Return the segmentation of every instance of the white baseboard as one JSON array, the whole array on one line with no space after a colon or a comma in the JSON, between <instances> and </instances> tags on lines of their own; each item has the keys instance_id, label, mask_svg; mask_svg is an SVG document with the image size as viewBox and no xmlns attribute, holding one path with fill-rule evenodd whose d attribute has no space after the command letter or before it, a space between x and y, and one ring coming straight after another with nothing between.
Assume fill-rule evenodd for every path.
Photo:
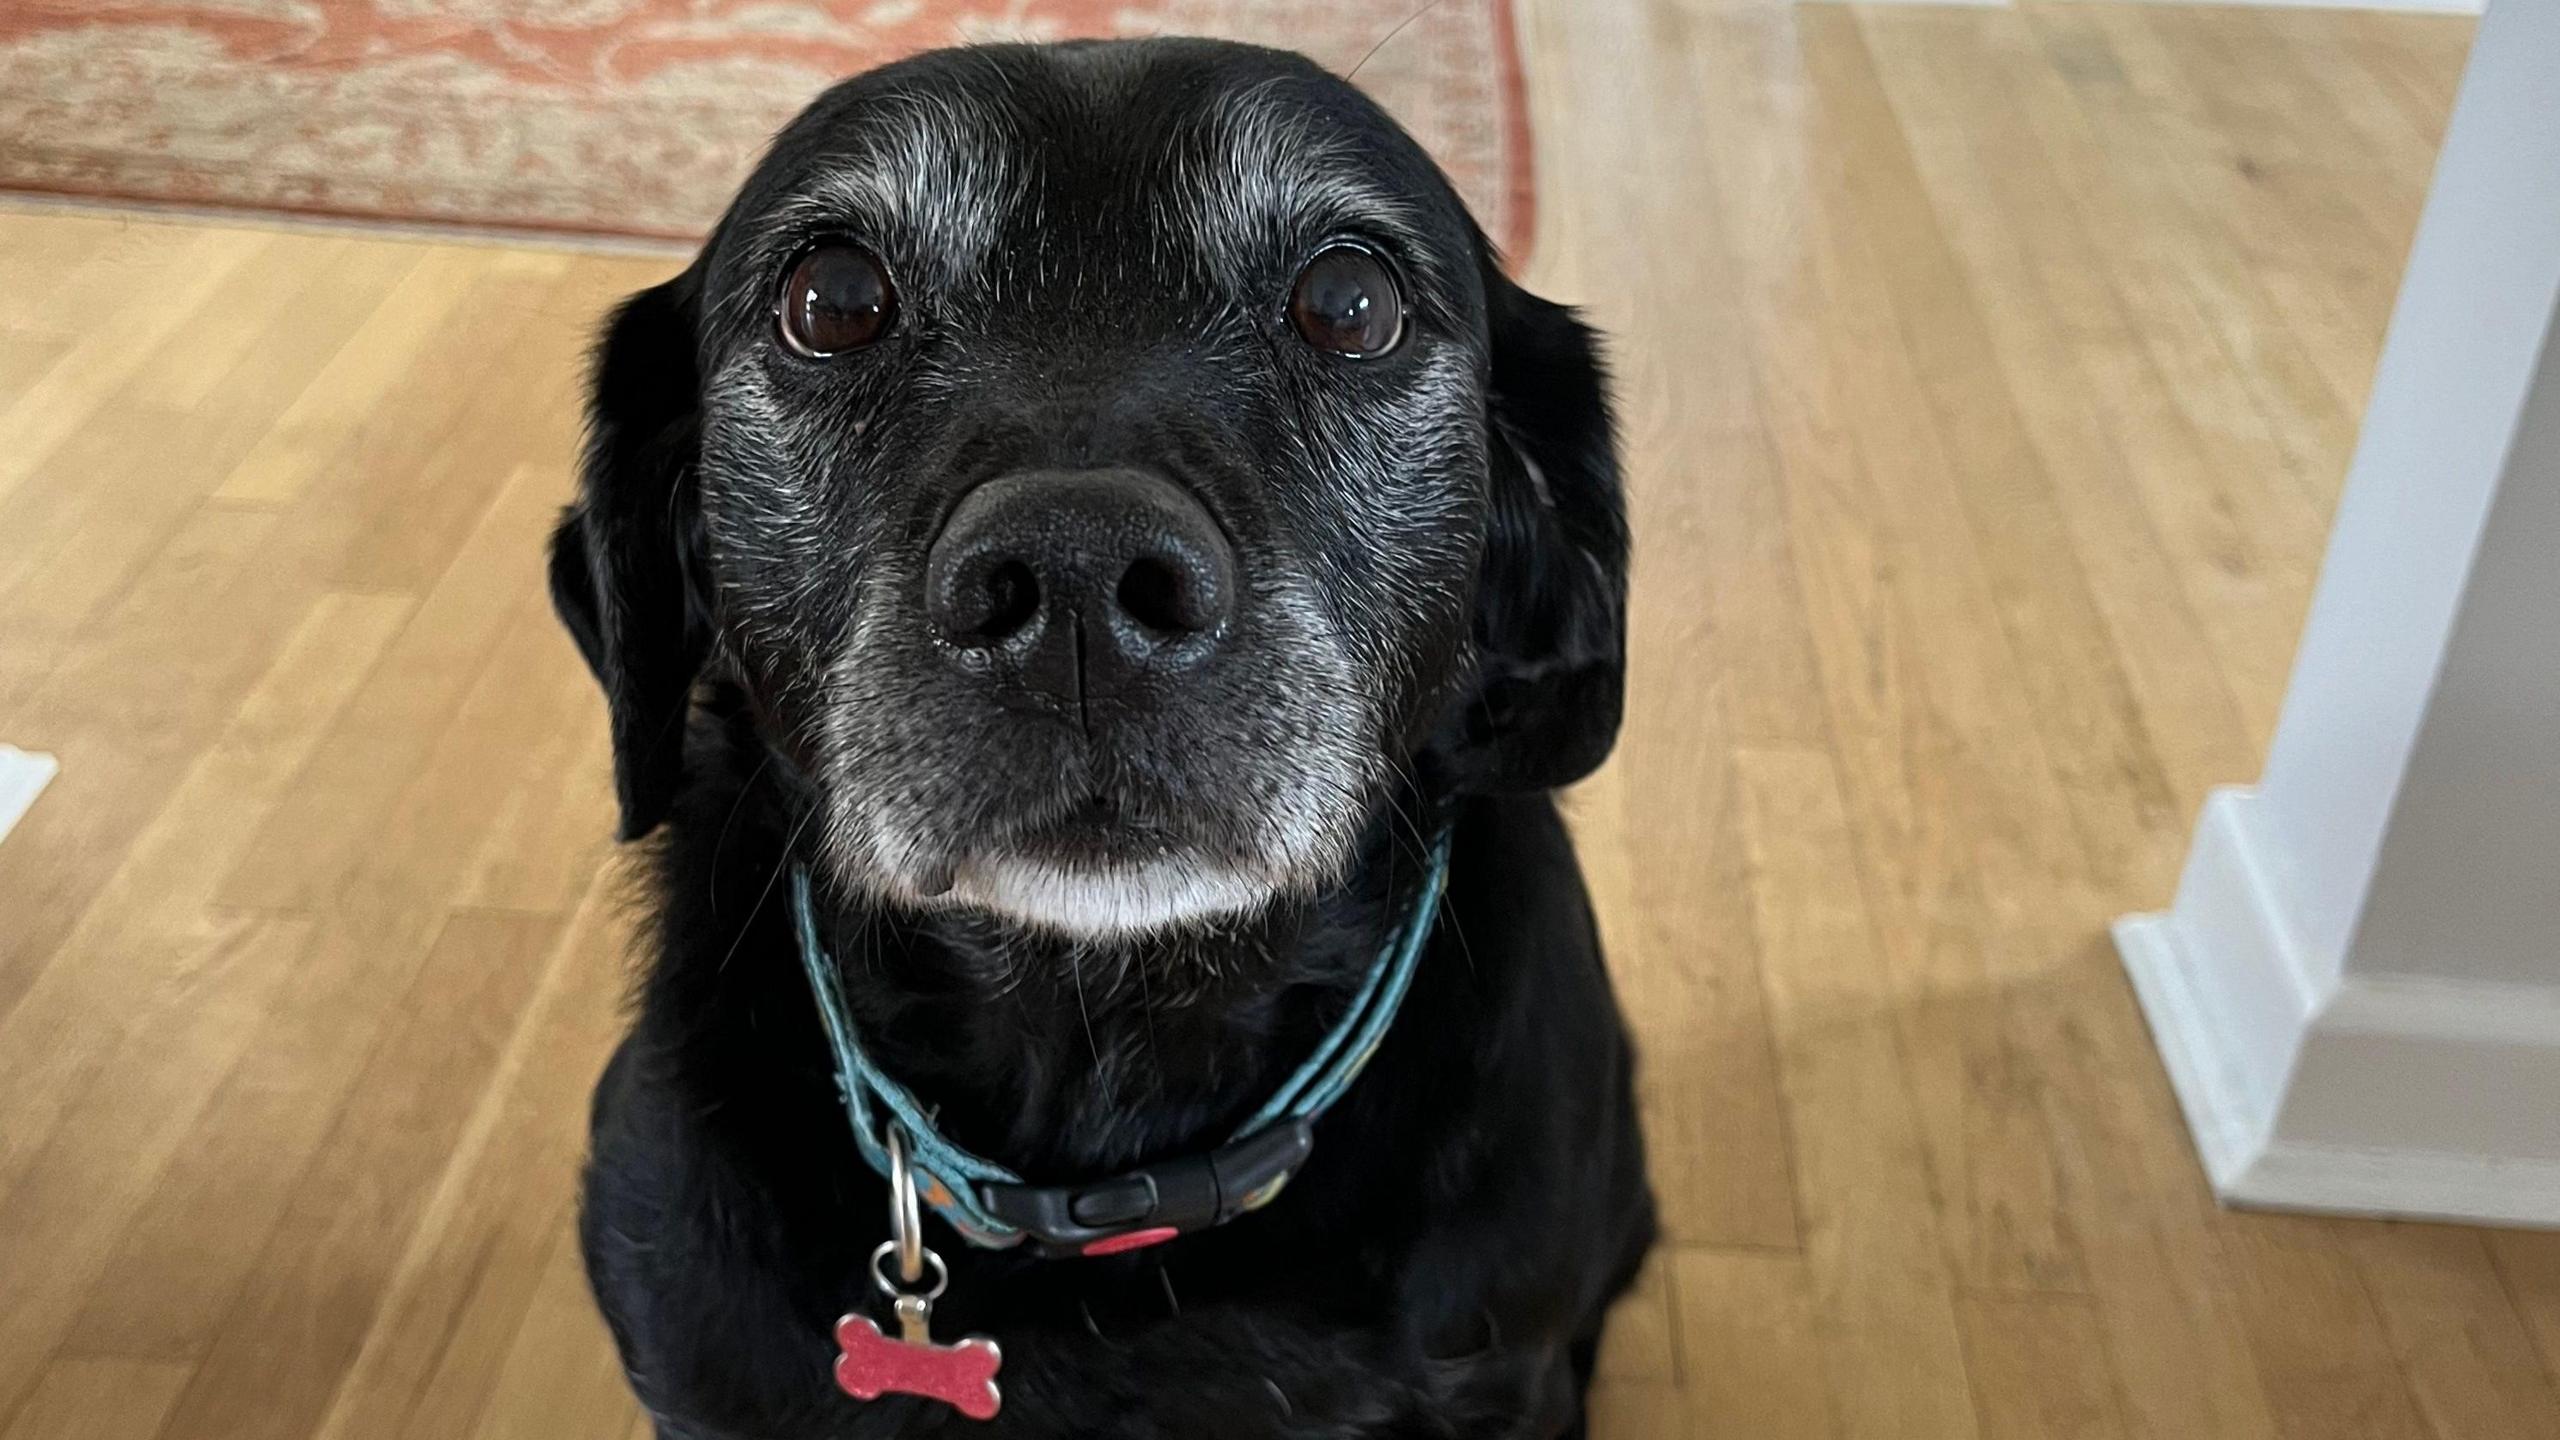
<instances>
[{"instance_id":1,"label":"white baseboard","mask_svg":"<svg viewBox=\"0 0 2560 1440\"><path fill-rule=\"evenodd\" d=\"M2482 0L2142 0L2142 3L2173 4L2230 4L2248 6L2476 15L2483 10Z\"/></svg>"},{"instance_id":2,"label":"white baseboard","mask_svg":"<svg viewBox=\"0 0 2560 1440\"><path fill-rule=\"evenodd\" d=\"M4 839L58 771L58 765L52 755L24 751L0 743L0 839Z\"/></svg>"},{"instance_id":3,"label":"white baseboard","mask_svg":"<svg viewBox=\"0 0 2560 1440\"><path fill-rule=\"evenodd\" d=\"M2478 15L2483 9L2482 0L2138 0L2142 3L2169 5L2227 5L2461 15ZM2014 8L2015 0L1798 0L1798 3L1851 3L1863 5L1913 5Z\"/></svg>"},{"instance_id":4,"label":"white baseboard","mask_svg":"<svg viewBox=\"0 0 2560 1440\"><path fill-rule=\"evenodd\" d=\"M2428 1219L2505 1226L2560 1227L2560 1162L2504 1160L2413 1151L2362 1151L2344 1148L2278 1144L2271 1147L2230 1186L2216 1191L2232 1206L2410 1219Z\"/></svg>"},{"instance_id":5,"label":"white baseboard","mask_svg":"<svg viewBox=\"0 0 2560 1440\"><path fill-rule=\"evenodd\" d=\"M2326 977L2296 946L2249 836L2250 792L2226 789L2208 800L2173 911L2125 918L2115 928L2116 941L2215 1193L2234 1205L2536 1225L2560 1224L2560 979L2551 987L2469 985L2405 977Z\"/></svg>"},{"instance_id":6,"label":"white baseboard","mask_svg":"<svg viewBox=\"0 0 2560 1440\"><path fill-rule=\"evenodd\" d=\"M2229 1069L2226 1044L2213 1035L2187 979L2190 969L2180 958L2168 914L2126 916L2113 927L2116 943L2208 1177L2216 1193L2228 1198L2231 1183L2266 1146L2267 1107L2248 1102L2245 1085Z\"/></svg>"},{"instance_id":7,"label":"white baseboard","mask_svg":"<svg viewBox=\"0 0 2560 1440\"><path fill-rule=\"evenodd\" d=\"M2202 811L2173 912L2124 918L2115 928L2118 946L2218 1191L2267 1145L2291 1076L2302 1036L2319 1002L2320 989L2245 831L2252 793L2234 788L2212 793ZM2193 954L2197 936L2211 936L2211 957Z\"/></svg>"}]
</instances>

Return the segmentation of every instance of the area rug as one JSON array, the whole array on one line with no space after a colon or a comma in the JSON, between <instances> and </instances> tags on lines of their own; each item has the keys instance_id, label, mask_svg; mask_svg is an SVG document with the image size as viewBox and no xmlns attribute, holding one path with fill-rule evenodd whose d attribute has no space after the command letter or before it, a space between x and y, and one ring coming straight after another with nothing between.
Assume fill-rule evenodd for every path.
<instances>
[{"instance_id":1,"label":"area rug","mask_svg":"<svg viewBox=\"0 0 2560 1440\"><path fill-rule=\"evenodd\" d=\"M1358 80L1428 146L1492 234L1517 251L1529 236L1531 154L1519 59L1508 0L1042 0L0 0L0 188L96 198L402 222L678 241L701 237L776 128L831 80L919 49L964 41L1174 33L1217 35L1295 48Z\"/></svg>"}]
</instances>

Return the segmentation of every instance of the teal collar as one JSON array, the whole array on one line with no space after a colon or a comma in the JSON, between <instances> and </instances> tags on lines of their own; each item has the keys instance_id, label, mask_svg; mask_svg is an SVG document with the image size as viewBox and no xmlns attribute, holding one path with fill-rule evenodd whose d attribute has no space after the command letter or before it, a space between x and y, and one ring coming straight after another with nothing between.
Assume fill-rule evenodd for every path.
<instances>
[{"instance_id":1,"label":"teal collar","mask_svg":"<svg viewBox=\"0 0 2560 1440\"><path fill-rule=\"evenodd\" d=\"M832 1048L838 1086L860 1154L885 1179L891 1174L887 1126L902 1132L917 1196L974 1245L1005 1248L1029 1240L1046 1255L1098 1255L1133 1249L1228 1220L1268 1202L1296 1172L1312 1148L1312 1122L1341 1097L1377 1049L1409 989L1444 893L1450 840L1444 831L1434 842L1420 896L1400 933L1381 949L1346 1010L1307 1059L1227 1142L1210 1152L1159 1162L1106 1179L1073 1186L1035 1186L1005 1167L958 1147L941 1135L928 1108L872 1060L850 1020L838 968L820 942L807 870L793 866L792 901L800 953Z\"/></svg>"}]
</instances>

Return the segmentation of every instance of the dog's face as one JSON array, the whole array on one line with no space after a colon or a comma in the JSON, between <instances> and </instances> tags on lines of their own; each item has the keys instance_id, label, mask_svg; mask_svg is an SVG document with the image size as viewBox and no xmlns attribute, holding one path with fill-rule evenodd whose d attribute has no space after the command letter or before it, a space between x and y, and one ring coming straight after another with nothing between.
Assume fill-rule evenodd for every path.
<instances>
[{"instance_id":1,"label":"dog's face","mask_svg":"<svg viewBox=\"0 0 2560 1440\"><path fill-rule=\"evenodd\" d=\"M1130 936L1232 917L1333 880L1394 786L1537 788L1576 778L1604 756L1618 717L1625 542L1601 383L1587 331L1503 279L1459 202L1416 146L1352 88L1293 55L1206 42L1160 41L940 51L847 81L789 126L690 269L620 311L601 351L585 485L554 543L554 593L611 700L626 835L654 827L681 783L685 700L706 665L741 682L769 739L816 787L815 851L846 886L904 906L963 906L1078 939Z\"/></svg>"}]
</instances>

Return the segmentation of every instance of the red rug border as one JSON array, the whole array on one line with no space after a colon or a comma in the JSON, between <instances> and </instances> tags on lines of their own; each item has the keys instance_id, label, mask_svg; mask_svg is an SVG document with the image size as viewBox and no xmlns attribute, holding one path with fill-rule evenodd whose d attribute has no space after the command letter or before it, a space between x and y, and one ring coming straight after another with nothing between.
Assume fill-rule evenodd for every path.
<instances>
[{"instance_id":1,"label":"red rug border","mask_svg":"<svg viewBox=\"0 0 2560 1440\"><path fill-rule=\"evenodd\" d=\"M317 204L287 206L225 200L219 196L141 195L109 187L16 180L0 187L0 194L88 201L100 206L213 219L234 216L289 221L297 219L395 233L405 238L432 241L440 235L504 239L620 241L646 246L699 247L704 235L636 226L611 226L467 214L420 215ZM1526 68L1513 0L1489 0L1496 33L1496 84L1503 107L1508 172L1502 179L1509 200L1506 232L1495 239L1507 270L1522 272L1534 247L1537 214L1535 128L1530 115Z\"/></svg>"}]
</instances>

